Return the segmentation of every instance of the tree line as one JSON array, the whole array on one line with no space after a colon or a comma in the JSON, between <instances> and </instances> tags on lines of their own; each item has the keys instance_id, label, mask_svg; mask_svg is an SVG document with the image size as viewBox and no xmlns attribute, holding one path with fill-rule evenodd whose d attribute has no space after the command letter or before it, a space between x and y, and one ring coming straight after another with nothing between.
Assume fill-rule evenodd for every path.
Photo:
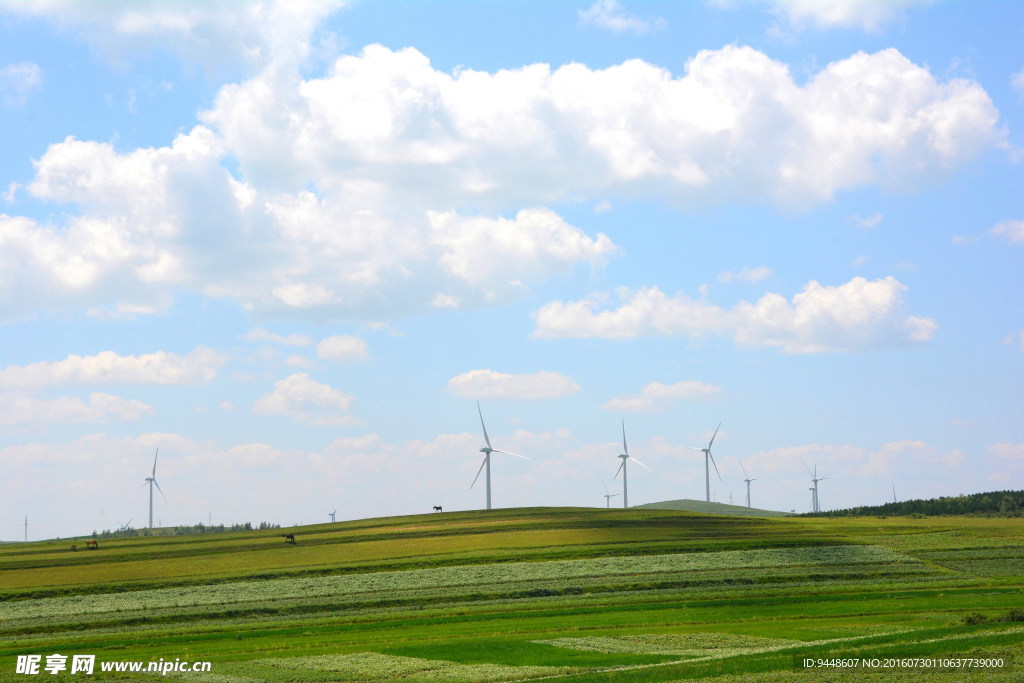
<instances>
[{"instance_id":1,"label":"tree line","mask_svg":"<svg viewBox=\"0 0 1024 683\"><path fill-rule=\"evenodd\" d=\"M806 513L801 516L832 517L880 516L948 516L963 515L1020 517L1024 512L1024 491L1001 491L925 499L919 499L889 503L875 506L863 506L817 513Z\"/></svg>"}]
</instances>

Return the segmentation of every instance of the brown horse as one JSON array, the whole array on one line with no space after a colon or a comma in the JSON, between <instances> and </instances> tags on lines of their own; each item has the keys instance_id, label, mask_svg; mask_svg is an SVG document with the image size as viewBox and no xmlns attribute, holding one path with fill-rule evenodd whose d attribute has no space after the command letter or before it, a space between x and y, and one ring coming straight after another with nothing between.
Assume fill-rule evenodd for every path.
<instances>
[{"instance_id":1,"label":"brown horse","mask_svg":"<svg viewBox=\"0 0 1024 683\"><path fill-rule=\"evenodd\" d=\"M77 551L77 544L72 544L71 547L71 551Z\"/></svg>"},{"instance_id":2,"label":"brown horse","mask_svg":"<svg viewBox=\"0 0 1024 683\"><path fill-rule=\"evenodd\" d=\"M282 534L282 537L285 538L286 542L295 543L296 543L295 537L294 534L288 533L290 534Z\"/></svg>"},{"instance_id":3,"label":"brown horse","mask_svg":"<svg viewBox=\"0 0 1024 683\"><path fill-rule=\"evenodd\" d=\"M98 549L98 542L93 539L89 539L86 541L86 545L87 549Z\"/></svg>"}]
</instances>

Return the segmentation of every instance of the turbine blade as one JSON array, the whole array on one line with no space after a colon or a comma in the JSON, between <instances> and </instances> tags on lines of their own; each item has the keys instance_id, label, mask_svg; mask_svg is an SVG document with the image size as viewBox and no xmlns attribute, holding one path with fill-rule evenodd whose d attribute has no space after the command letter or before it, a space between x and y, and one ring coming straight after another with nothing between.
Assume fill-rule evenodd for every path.
<instances>
[{"instance_id":1,"label":"turbine blade","mask_svg":"<svg viewBox=\"0 0 1024 683\"><path fill-rule=\"evenodd\" d=\"M716 436L719 429L720 429L721 424L720 422L717 428L716 426L716 429L709 443L708 448L710 449Z\"/></svg>"},{"instance_id":2,"label":"turbine blade","mask_svg":"<svg viewBox=\"0 0 1024 683\"><path fill-rule=\"evenodd\" d=\"M168 502L164 493L157 482L154 478L153 483L160 492L162 497L164 498L165 502Z\"/></svg>"},{"instance_id":3,"label":"turbine blade","mask_svg":"<svg viewBox=\"0 0 1024 683\"><path fill-rule=\"evenodd\" d=\"M528 457L520 455L516 453L511 452L498 449L492 449L493 452L503 453L524 459L530 460Z\"/></svg>"},{"instance_id":4,"label":"turbine blade","mask_svg":"<svg viewBox=\"0 0 1024 683\"><path fill-rule=\"evenodd\" d=\"M629 459L635 462L649 471L650 471L650 468L645 465L634 457L630 456Z\"/></svg>"},{"instance_id":5,"label":"turbine blade","mask_svg":"<svg viewBox=\"0 0 1024 683\"><path fill-rule=\"evenodd\" d=\"M742 463L742 459L741 461L737 456L737 459L746 478L749 478L749 474L746 472L745 468Z\"/></svg>"},{"instance_id":6,"label":"turbine blade","mask_svg":"<svg viewBox=\"0 0 1024 683\"><path fill-rule=\"evenodd\" d=\"M616 496L622 495L617 493L615 494L607 494L611 497L618 497Z\"/></svg>"},{"instance_id":7,"label":"turbine blade","mask_svg":"<svg viewBox=\"0 0 1024 683\"><path fill-rule=\"evenodd\" d=\"M149 480L147 480L139 487L145 487L148 483L149 485Z\"/></svg>"},{"instance_id":8,"label":"turbine blade","mask_svg":"<svg viewBox=\"0 0 1024 683\"><path fill-rule=\"evenodd\" d=\"M695 447L688 447L689 449L700 452L702 452L706 449Z\"/></svg>"},{"instance_id":9,"label":"turbine blade","mask_svg":"<svg viewBox=\"0 0 1024 683\"><path fill-rule=\"evenodd\" d=\"M709 449L708 454L708 455L716 471L716 473L721 482L721 476L714 459Z\"/></svg>"},{"instance_id":10,"label":"turbine blade","mask_svg":"<svg viewBox=\"0 0 1024 683\"><path fill-rule=\"evenodd\" d=\"M473 488L481 473L487 460L486 455L481 464L480 468L477 473L471 485L471 489Z\"/></svg>"},{"instance_id":11,"label":"turbine blade","mask_svg":"<svg viewBox=\"0 0 1024 683\"><path fill-rule=\"evenodd\" d=\"M623 458L623 460L615 474L613 478L613 479L617 479L618 473L621 472L621 471L625 464L625 460Z\"/></svg>"},{"instance_id":12,"label":"turbine blade","mask_svg":"<svg viewBox=\"0 0 1024 683\"><path fill-rule=\"evenodd\" d=\"M610 494L609 490L608 490L607 486L603 481L602 483L604 488L606 492L606 494Z\"/></svg>"},{"instance_id":13,"label":"turbine blade","mask_svg":"<svg viewBox=\"0 0 1024 683\"><path fill-rule=\"evenodd\" d=\"M491 448L491 443L490 443L488 434L485 427L480 406L477 400L478 411L480 418L484 436L488 448Z\"/></svg>"},{"instance_id":14,"label":"turbine blade","mask_svg":"<svg viewBox=\"0 0 1024 683\"><path fill-rule=\"evenodd\" d=\"M802 457L801 456L801 461L804 465L808 472L808 473L812 475L812 477L815 476L812 472L811 469L806 463Z\"/></svg>"},{"instance_id":15,"label":"turbine blade","mask_svg":"<svg viewBox=\"0 0 1024 683\"><path fill-rule=\"evenodd\" d=\"M626 441L626 437L624 425L624 417L622 420L623 448L624 448L624 454L628 455L628 449Z\"/></svg>"},{"instance_id":16,"label":"turbine blade","mask_svg":"<svg viewBox=\"0 0 1024 683\"><path fill-rule=\"evenodd\" d=\"M158 447L157 447L154 459L153 467L151 476L155 477L155 471L157 462L158 452L159 451Z\"/></svg>"}]
</instances>

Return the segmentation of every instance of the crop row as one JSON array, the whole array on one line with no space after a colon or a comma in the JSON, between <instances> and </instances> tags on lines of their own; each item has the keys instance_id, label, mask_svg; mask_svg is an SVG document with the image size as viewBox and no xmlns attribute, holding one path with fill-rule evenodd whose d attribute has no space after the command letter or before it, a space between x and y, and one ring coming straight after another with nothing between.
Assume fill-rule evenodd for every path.
<instances>
[{"instance_id":1,"label":"crop row","mask_svg":"<svg viewBox=\"0 0 1024 683\"><path fill-rule=\"evenodd\" d=\"M843 545L836 546L694 553L633 557L622 557L462 566L442 568L237 582L84 596L80 595L0 603L0 621L18 618L132 611L170 607L244 603L259 600L343 596L435 588L449 588L624 575L638 577L668 573L803 566L827 568L872 563L887 563L924 566L921 562L880 546Z\"/></svg>"}]
</instances>

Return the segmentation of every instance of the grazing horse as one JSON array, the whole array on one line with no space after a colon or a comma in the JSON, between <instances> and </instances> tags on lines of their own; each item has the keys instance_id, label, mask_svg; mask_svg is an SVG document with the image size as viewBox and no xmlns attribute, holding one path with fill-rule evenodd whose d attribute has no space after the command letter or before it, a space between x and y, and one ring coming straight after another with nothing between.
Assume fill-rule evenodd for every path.
<instances>
[{"instance_id":1,"label":"grazing horse","mask_svg":"<svg viewBox=\"0 0 1024 683\"><path fill-rule=\"evenodd\" d=\"M442 506L433 506L433 511L436 512L442 512Z\"/></svg>"},{"instance_id":2,"label":"grazing horse","mask_svg":"<svg viewBox=\"0 0 1024 683\"><path fill-rule=\"evenodd\" d=\"M290 534L282 534L282 537L285 538L286 542L295 543L296 543L295 537L294 534L288 533Z\"/></svg>"},{"instance_id":3,"label":"grazing horse","mask_svg":"<svg viewBox=\"0 0 1024 683\"><path fill-rule=\"evenodd\" d=\"M98 543L96 540L92 539L88 539L86 542L87 549L98 549Z\"/></svg>"},{"instance_id":4,"label":"grazing horse","mask_svg":"<svg viewBox=\"0 0 1024 683\"><path fill-rule=\"evenodd\" d=\"M77 544L72 544L71 547L71 551L77 551Z\"/></svg>"}]
</instances>

